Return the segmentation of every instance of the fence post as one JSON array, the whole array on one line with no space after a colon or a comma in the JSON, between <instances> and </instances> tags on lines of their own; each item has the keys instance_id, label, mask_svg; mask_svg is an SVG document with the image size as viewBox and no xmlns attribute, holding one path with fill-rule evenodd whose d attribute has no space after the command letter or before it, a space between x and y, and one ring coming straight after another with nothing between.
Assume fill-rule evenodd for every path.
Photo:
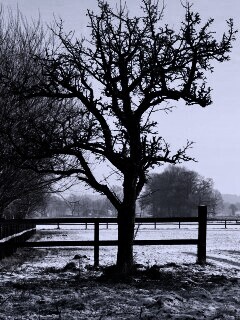
<instances>
[{"instance_id":1,"label":"fence post","mask_svg":"<svg viewBox=\"0 0 240 320\"><path fill-rule=\"evenodd\" d=\"M206 264L206 246L207 226L207 206L199 206L198 209L198 240L197 259L197 263L202 265Z\"/></svg>"},{"instance_id":2,"label":"fence post","mask_svg":"<svg viewBox=\"0 0 240 320\"><path fill-rule=\"evenodd\" d=\"M99 265L99 222L94 222L94 267L98 267Z\"/></svg>"},{"instance_id":3,"label":"fence post","mask_svg":"<svg viewBox=\"0 0 240 320\"><path fill-rule=\"evenodd\" d=\"M225 230L227 227L227 220L225 220Z\"/></svg>"}]
</instances>

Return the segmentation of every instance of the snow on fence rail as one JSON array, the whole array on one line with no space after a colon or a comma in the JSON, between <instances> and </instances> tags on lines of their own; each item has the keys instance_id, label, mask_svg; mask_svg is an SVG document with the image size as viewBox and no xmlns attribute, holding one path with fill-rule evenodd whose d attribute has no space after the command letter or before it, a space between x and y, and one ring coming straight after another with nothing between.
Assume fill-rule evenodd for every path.
<instances>
[{"instance_id":1,"label":"snow on fence rail","mask_svg":"<svg viewBox=\"0 0 240 320\"><path fill-rule=\"evenodd\" d=\"M16 220L8 220L0 219L0 259L2 259L14 253L19 245L20 243L24 242L30 238L36 231L36 225L32 223L25 223L24 220L23 220L16 222Z\"/></svg>"},{"instance_id":2,"label":"snow on fence rail","mask_svg":"<svg viewBox=\"0 0 240 320\"><path fill-rule=\"evenodd\" d=\"M113 223L117 224L117 218L45 218L35 219L13 220L4 220L0 222L4 225L13 224L21 224L24 220L24 224L29 226L44 225L48 225L52 224L56 225L65 224L70 224L89 223L94 225L94 239L86 241L44 241L32 242L30 241L26 242L27 239L22 239L19 241L13 241L9 243L15 248L18 247L48 247L79 246L94 246L94 265L99 266L99 250L100 246L118 246L118 240L100 240L99 236L100 230L99 225L105 223L103 224ZM137 217L135 222L144 224L171 223L178 222L183 223L192 222L198 223L198 239L175 239L163 240L159 239L149 240L134 240L133 244L142 246L149 245L197 245L197 262L201 264L206 264L206 242L207 220L207 206L198 206L198 217L156 218L143 218Z\"/></svg>"}]
</instances>

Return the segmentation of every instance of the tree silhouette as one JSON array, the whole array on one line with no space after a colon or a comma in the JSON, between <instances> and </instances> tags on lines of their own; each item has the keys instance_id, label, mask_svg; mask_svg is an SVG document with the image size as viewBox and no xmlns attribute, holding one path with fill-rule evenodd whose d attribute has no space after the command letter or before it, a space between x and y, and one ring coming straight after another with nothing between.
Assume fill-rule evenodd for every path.
<instances>
[{"instance_id":1,"label":"tree silhouette","mask_svg":"<svg viewBox=\"0 0 240 320\"><path fill-rule=\"evenodd\" d=\"M232 216L235 216L236 212L238 209L236 205L234 204L230 204L229 208L231 211Z\"/></svg>"},{"instance_id":2,"label":"tree silhouette","mask_svg":"<svg viewBox=\"0 0 240 320\"><path fill-rule=\"evenodd\" d=\"M158 110L168 110L167 102L182 100L188 105L196 104L205 107L211 103L210 89L206 83L206 72L213 71L212 63L216 61L221 62L228 60L234 33L232 20L227 21L228 29L219 42L214 38L214 34L210 29L213 19L202 24L200 14L192 12L190 5L185 6L186 14L179 30L175 31L161 22L163 12L156 3L150 0L142 0L142 15L138 17L130 16L126 6L113 10L106 1L98 1L99 14L88 11L90 34L88 39L75 39L73 32L65 35L63 26L60 21L52 31L55 39L53 46L34 54L29 53L30 67L23 68L24 76L10 81L9 73L5 78L8 85L15 94L19 94L27 99L31 116L20 121L12 128L11 134L22 138L15 143L22 156L28 159L52 159L50 163L40 163L35 170L41 172L49 172L65 176L73 174L81 181L101 193L106 195L118 212L118 248L117 263L118 271L122 273L130 273L133 266L133 244L136 201L147 179L149 170L155 166L164 163L174 164L193 159L186 153L193 143L187 142L185 146L172 153L169 144L158 134L153 113ZM121 200L106 181L100 181L92 164L101 162L110 163L121 181L123 189ZM35 101L42 98L41 103L37 108ZM27 130L31 134L23 136Z\"/></svg>"},{"instance_id":3,"label":"tree silhouette","mask_svg":"<svg viewBox=\"0 0 240 320\"><path fill-rule=\"evenodd\" d=\"M37 173L31 170L37 166L36 162L44 164L48 161L50 166L50 159L46 159L39 161L36 157L29 160L23 157L24 150L30 146L27 142L26 137L31 134L30 125L32 117L36 122L37 114L36 110L40 111L45 103L43 98L37 104L37 98L32 101L22 99L24 98L16 94L15 85L19 84L29 78L30 72L34 72L36 76L39 69L34 69L35 67L33 56L40 53L43 48L42 43L47 41L40 22L38 21L30 25L19 11L15 17L9 8L6 13L0 5L0 74L1 78L0 89L0 190L0 217L11 218L23 218L28 215L40 210L41 205L45 206L46 199L52 190L52 186L59 178L49 174L41 173ZM20 152L18 145L22 146L24 140L24 146Z\"/></svg>"},{"instance_id":4,"label":"tree silhouette","mask_svg":"<svg viewBox=\"0 0 240 320\"><path fill-rule=\"evenodd\" d=\"M223 202L222 197L219 191L215 190L213 184L213 180L204 178L196 172L187 169L183 167L169 166L161 173L152 175L146 185L146 190L140 199L141 207L147 209L149 208L152 215L156 217L167 216L192 216L197 214L197 207L200 205L207 205L209 215L215 215L218 209L222 208Z\"/></svg>"}]
</instances>

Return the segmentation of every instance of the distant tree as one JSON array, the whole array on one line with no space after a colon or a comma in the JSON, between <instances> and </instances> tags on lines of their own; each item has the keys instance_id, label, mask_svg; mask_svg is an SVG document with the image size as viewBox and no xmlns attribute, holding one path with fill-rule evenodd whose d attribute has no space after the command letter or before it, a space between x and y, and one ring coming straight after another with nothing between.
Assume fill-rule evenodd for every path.
<instances>
[{"instance_id":1,"label":"distant tree","mask_svg":"<svg viewBox=\"0 0 240 320\"><path fill-rule=\"evenodd\" d=\"M37 162L37 171L66 176L74 174L78 179L107 197L118 212L118 244L117 267L119 273L130 273L133 266L133 247L136 201L147 179L148 173L153 166L165 163L174 164L192 159L186 154L192 144L188 141L183 148L171 153L169 144L158 134L153 114L157 109L168 110L166 102L182 100L188 105L198 104L203 107L211 104L210 89L206 84L205 72L213 71L212 63L229 60L229 54L235 34L232 21L228 21L228 30L219 42L214 37L214 33L209 29L214 19L202 24L198 13L193 13L190 5L186 5L186 14L179 30L175 31L161 21L163 12L153 0L142 0L142 14L138 17L131 17L125 5L113 11L107 2L98 0L99 14L88 12L91 35L89 39L75 39L73 33L65 34L61 21L53 31L56 46L42 51L40 39L36 44L37 34L34 39L36 46L32 49L31 42L21 43L25 50L24 56L19 56L12 42L13 55L7 58L7 63L0 63L0 71L5 87L14 93L19 106L9 116L15 125L4 129L7 137L18 137L13 146L27 159L51 159L51 162ZM121 200L105 180L98 179L92 163L98 164L101 160L111 164L123 187ZM23 105L22 98L30 99ZM20 44L16 42L17 50Z\"/></svg>"},{"instance_id":2,"label":"distant tree","mask_svg":"<svg viewBox=\"0 0 240 320\"><path fill-rule=\"evenodd\" d=\"M44 215L50 217L62 217L67 215L70 211L70 207L68 203L64 198L53 193L48 197L45 210Z\"/></svg>"},{"instance_id":3,"label":"distant tree","mask_svg":"<svg viewBox=\"0 0 240 320\"><path fill-rule=\"evenodd\" d=\"M106 196L88 195L80 195L77 193L66 197L62 194L58 195L50 195L47 200L45 208L44 214L53 217L60 217L68 215L76 216L81 217L99 217L116 216L116 212L110 201L108 200Z\"/></svg>"},{"instance_id":4,"label":"distant tree","mask_svg":"<svg viewBox=\"0 0 240 320\"><path fill-rule=\"evenodd\" d=\"M234 216L235 216L236 212L238 209L236 205L234 204L230 204L229 208L231 211L231 215Z\"/></svg>"},{"instance_id":5,"label":"distant tree","mask_svg":"<svg viewBox=\"0 0 240 320\"><path fill-rule=\"evenodd\" d=\"M214 189L213 188L210 199L209 204L207 202L206 204L209 208L209 215L215 216L217 213L221 213L223 209L224 205L223 204L223 199L221 194L218 190Z\"/></svg>"},{"instance_id":6,"label":"distant tree","mask_svg":"<svg viewBox=\"0 0 240 320\"><path fill-rule=\"evenodd\" d=\"M71 208L72 215L82 217L87 217L91 215L92 211L92 206L93 198L87 195L83 195L79 196L75 194L74 194L67 198L67 202L68 202Z\"/></svg>"},{"instance_id":7,"label":"distant tree","mask_svg":"<svg viewBox=\"0 0 240 320\"><path fill-rule=\"evenodd\" d=\"M101 197L94 195L79 195L76 194L72 195L66 199L70 206L72 211L72 214L75 215L82 217L87 217L91 216L98 217L103 217L105 216L114 215L115 212L114 208L111 203L106 196L101 196Z\"/></svg>"},{"instance_id":8,"label":"distant tree","mask_svg":"<svg viewBox=\"0 0 240 320\"><path fill-rule=\"evenodd\" d=\"M183 167L168 166L161 174L154 174L148 182L146 186L146 190L140 199L142 208L149 208L149 209L153 216L185 216L197 214L197 206L202 205L207 205L209 214L211 215L215 215L217 211L222 205L222 198L220 192L213 189L213 181L210 179L206 179L201 176L195 171L191 171Z\"/></svg>"}]
</instances>

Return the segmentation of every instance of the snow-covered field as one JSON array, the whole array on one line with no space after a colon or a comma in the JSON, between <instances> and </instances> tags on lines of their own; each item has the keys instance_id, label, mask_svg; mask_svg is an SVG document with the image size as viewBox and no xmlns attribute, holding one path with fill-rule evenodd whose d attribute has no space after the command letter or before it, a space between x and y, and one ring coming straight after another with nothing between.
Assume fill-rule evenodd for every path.
<instances>
[{"instance_id":1,"label":"snow-covered field","mask_svg":"<svg viewBox=\"0 0 240 320\"><path fill-rule=\"evenodd\" d=\"M231 270L239 276L240 272L240 225L232 225L226 229L222 226L208 226L207 237L207 261L213 264ZM136 246L134 249L136 262L146 265L173 263L181 264L184 263L196 263L197 245L177 245L163 246ZM176 224L170 225L158 225L156 230L153 226L140 226L136 232L136 239L197 239L198 233L197 225L182 225L180 230ZM53 240L57 241L66 240L93 240L93 226L90 226L86 231L84 226L62 225L59 230L54 226L40 226L38 231L41 231L42 241L47 240ZM116 260L116 247L102 247L100 250L100 264L105 265L113 264ZM116 226L112 225L107 230L105 224L100 227L100 240L117 240L117 231ZM93 248L81 248L81 252L87 255L93 265ZM54 263L62 267L67 261L60 259Z\"/></svg>"},{"instance_id":2,"label":"snow-covered field","mask_svg":"<svg viewBox=\"0 0 240 320\"><path fill-rule=\"evenodd\" d=\"M195 264L197 249L195 245L177 246L138 246L134 248L136 262L145 265L144 272L137 274L131 282L119 283L99 279L100 271L92 270L93 258L93 248L87 247L83 248L19 249L14 256L0 261L1 278L0 291L0 320L11 319L100 319L104 320L115 319L212 319L240 320L240 225L233 225L224 230L224 226L209 226L207 234L207 266L203 267ZM153 226L141 226L136 235L136 239L158 239L197 238L197 226L183 225L179 230L177 225L160 225L155 230ZM67 225L60 228L41 226L34 237L37 240L88 240L93 239L93 226L87 229L83 226L74 226ZM104 266L113 264L116 259L116 247L101 247L100 252L100 264ZM100 239L117 239L117 231L115 226L111 226L107 230L105 225L100 227Z\"/></svg>"}]
</instances>

